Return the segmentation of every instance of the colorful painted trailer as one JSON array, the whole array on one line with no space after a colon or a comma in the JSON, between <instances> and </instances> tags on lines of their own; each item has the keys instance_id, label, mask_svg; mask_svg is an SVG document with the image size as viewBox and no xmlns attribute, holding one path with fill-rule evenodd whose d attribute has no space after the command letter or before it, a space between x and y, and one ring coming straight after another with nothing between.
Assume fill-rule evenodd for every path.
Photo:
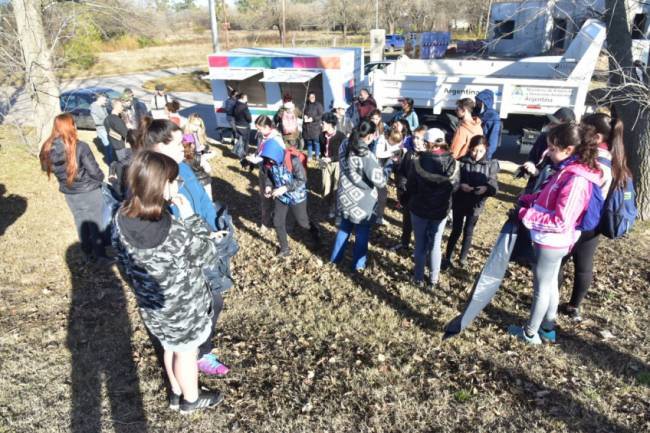
<instances>
[{"instance_id":1,"label":"colorful painted trailer","mask_svg":"<svg viewBox=\"0 0 650 433\"><path fill-rule=\"evenodd\" d=\"M283 94L291 94L297 107L303 109L308 92L314 91L327 111L335 101L345 101L350 103L361 85L363 77L363 48L243 48L208 55L209 78L212 88L214 109L218 128L229 128L223 106L229 91L234 90L246 93L253 120L260 115L273 115L281 105Z\"/></svg>"}]
</instances>

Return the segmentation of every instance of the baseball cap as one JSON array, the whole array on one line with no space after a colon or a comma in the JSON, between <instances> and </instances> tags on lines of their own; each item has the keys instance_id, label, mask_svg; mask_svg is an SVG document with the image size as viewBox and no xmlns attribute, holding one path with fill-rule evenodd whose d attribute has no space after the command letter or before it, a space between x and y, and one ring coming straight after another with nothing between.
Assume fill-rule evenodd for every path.
<instances>
[{"instance_id":1,"label":"baseball cap","mask_svg":"<svg viewBox=\"0 0 650 433\"><path fill-rule=\"evenodd\" d=\"M194 144L195 143L195 139L193 134L184 134L182 140L182 142L186 143L190 143Z\"/></svg>"},{"instance_id":2,"label":"baseball cap","mask_svg":"<svg viewBox=\"0 0 650 433\"><path fill-rule=\"evenodd\" d=\"M547 114L547 118L554 124L561 124L571 122L576 120L575 114L574 114L573 110L569 108L564 107L557 110L553 115Z\"/></svg>"},{"instance_id":3,"label":"baseball cap","mask_svg":"<svg viewBox=\"0 0 650 433\"><path fill-rule=\"evenodd\" d=\"M445 141L445 132L438 128L432 128L427 130L424 137L424 141L431 143L444 143Z\"/></svg>"},{"instance_id":4,"label":"baseball cap","mask_svg":"<svg viewBox=\"0 0 650 433\"><path fill-rule=\"evenodd\" d=\"M349 108L348 107L348 104L342 101L335 101L333 104L333 108L336 109L340 108L345 109Z\"/></svg>"},{"instance_id":5,"label":"baseball cap","mask_svg":"<svg viewBox=\"0 0 650 433\"><path fill-rule=\"evenodd\" d=\"M156 84L155 86L155 90L158 91L163 91L165 89L165 85L163 84Z\"/></svg>"}]
</instances>

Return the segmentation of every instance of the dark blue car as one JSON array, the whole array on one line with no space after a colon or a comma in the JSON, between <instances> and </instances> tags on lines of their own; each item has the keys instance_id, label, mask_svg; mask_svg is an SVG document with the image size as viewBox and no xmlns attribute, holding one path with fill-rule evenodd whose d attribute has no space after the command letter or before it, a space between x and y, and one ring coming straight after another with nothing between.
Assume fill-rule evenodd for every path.
<instances>
[{"instance_id":1,"label":"dark blue car","mask_svg":"<svg viewBox=\"0 0 650 433\"><path fill-rule=\"evenodd\" d=\"M95 94L100 93L105 93L110 100L120 97L120 93L110 88L104 87L89 87L62 92L60 96L60 106L62 111L71 113L75 120L76 125L78 129L95 129L95 125L90 113L90 105L95 99ZM108 108L110 112L110 107L106 107Z\"/></svg>"}]
</instances>

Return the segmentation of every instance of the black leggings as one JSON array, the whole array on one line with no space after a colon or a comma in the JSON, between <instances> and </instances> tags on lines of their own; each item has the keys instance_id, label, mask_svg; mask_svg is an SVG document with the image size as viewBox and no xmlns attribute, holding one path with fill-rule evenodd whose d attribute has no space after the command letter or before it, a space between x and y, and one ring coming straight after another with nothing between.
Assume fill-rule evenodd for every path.
<instances>
[{"instance_id":1,"label":"black leggings","mask_svg":"<svg viewBox=\"0 0 650 433\"><path fill-rule=\"evenodd\" d=\"M453 219L452 230L449 236L446 252L446 256L447 260L451 260L456 244L462 232L464 233L460 255L460 260L465 260L470 249L475 226L478 220L479 216L474 214L471 210L469 214L453 209Z\"/></svg>"},{"instance_id":2,"label":"black leggings","mask_svg":"<svg viewBox=\"0 0 650 433\"><path fill-rule=\"evenodd\" d=\"M574 279L572 292L569 304L571 307L578 308L584 299L593 279L593 259L600 239L599 235L592 230L582 232L571 253L564 257L559 274L559 282L561 287L564 277L564 266L569 259L573 259L574 265Z\"/></svg>"},{"instance_id":3,"label":"black leggings","mask_svg":"<svg viewBox=\"0 0 650 433\"><path fill-rule=\"evenodd\" d=\"M404 248L408 248L411 240L413 230L412 225L411 216L410 212L406 206L402 207L403 223L401 238L401 244Z\"/></svg>"},{"instance_id":4,"label":"black leggings","mask_svg":"<svg viewBox=\"0 0 650 433\"><path fill-rule=\"evenodd\" d=\"M301 227L310 231L313 237L318 237L318 229L309 219L307 211L307 202L305 199L303 202L289 206L283 203L279 200L275 198L275 204L273 220L281 251L285 251L289 249L286 225L286 218L290 209L296 221Z\"/></svg>"}]
</instances>

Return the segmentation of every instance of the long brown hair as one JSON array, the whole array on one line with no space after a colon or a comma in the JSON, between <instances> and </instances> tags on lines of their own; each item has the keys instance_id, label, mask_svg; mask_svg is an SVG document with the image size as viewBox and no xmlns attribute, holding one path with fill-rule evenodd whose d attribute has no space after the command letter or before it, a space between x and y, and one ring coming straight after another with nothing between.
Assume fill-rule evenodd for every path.
<instances>
[{"instance_id":1,"label":"long brown hair","mask_svg":"<svg viewBox=\"0 0 650 433\"><path fill-rule=\"evenodd\" d=\"M380 120L378 124L376 126L376 130L379 135L383 135L385 134L384 127L384 123L382 117L382 113L379 109L375 109L368 114L366 118L369 122L372 117L376 115L379 116Z\"/></svg>"},{"instance_id":2,"label":"long brown hair","mask_svg":"<svg viewBox=\"0 0 650 433\"><path fill-rule=\"evenodd\" d=\"M52 131L48 139L44 143L41 149L39 156L42 168L47 172L48 178L50 177L52 170L51 152L54 141L58 139L62 141L64 149L66 161L66 182L67 186L71 186L76 178L78 168L77 163L76 150L78 138L73 116L69 113L63 113L55 117Z\"/></svg>"},{"instance_id":3,"label":"long brown hair","mask_svg":"<svg viewBox=\"0 0 650 433\"><path fill-rule=\"evenodd\" d=\"M129 190L132 194L125 202L121 210L124 215L131 218L139 218L154 221L160 220L165 205L164 190L167 182L173 181L178 175L178 166L174 160L165 155L153 151L141 150L134 157L128 169L127 182Z\"/></svg>"},{"instance_id":4,"label":"long brown hair","mask_svg":"<svg viewBox=\"0 0 650 433\"><path fill-rule=\"evenodd\" d=\"M619 118L611 117L604 113L596 113L583 117L581 124L593 127L596 133L601 134L605 139L612 157L612 186L616 188L620 188L624 187L627 180L631 176L631 172L628 167L625 152L623 139L624 133L624 124Z\"/></svg>"},{"instance_id":5,"label":"long brown hair","mask_svg":"<svg viewBox=\"0 0 650 433\"><path fill-rule=\"evenodd\" d=\"M601 171L597 164L598 152L598 142L594 128L586 126L580 126L574 122L570 122L553 127L548 133L548 141L561 149L565 149L571 146L574 148L574 154L578 161L594 170Z\"/></svg>"}]
</instances>

